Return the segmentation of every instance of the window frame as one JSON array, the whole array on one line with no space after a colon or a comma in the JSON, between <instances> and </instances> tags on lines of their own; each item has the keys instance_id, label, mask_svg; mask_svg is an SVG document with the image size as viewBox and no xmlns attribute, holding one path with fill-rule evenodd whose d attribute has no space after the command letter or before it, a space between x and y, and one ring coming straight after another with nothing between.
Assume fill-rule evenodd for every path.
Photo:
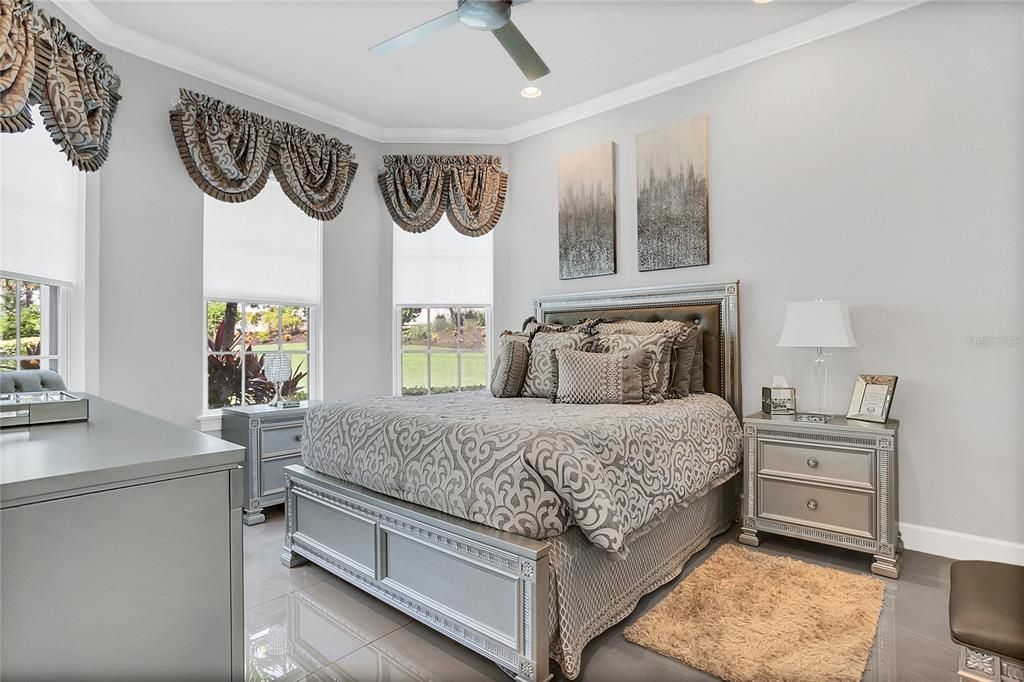
<instances>
[{"instance_id":1,"label":"window frame","mask_svg":"<svg viewBox=\"0 0 1024 682\"><path fill-rule=\"evenodd\" d=\"M460 304L426 303L395 303L393 313L393 395L403 397L403 357L406 352L403 347L402 338L403 333L402 310L407 308L434 309L483 309L485 317L485 334L486 342L484 346L485 382L485 389L488 382L493 355L493 304L473 303ZM461 355L465 352L460 346L454 351L438 351L459 356L457 367L458 392L463 392ZM427 356L427 395L436 395L431 390L430 383L431 379L430 366L431 349L428 336L427 349L421 353ZM407 351L411 353L420 353L420 351Z\"/></svg>"},{"instance_id":2,"label":"window frame","mask_svg":"<svg viewBox=\"0 0 1024 682\"><path fill-rule=\"evenodd\" d=\"M202 304L202 408L199 419L202 431L215 431L220 429L220 420L224 408L209 408L208 359L210 355L230 355L226 352L210 352L208 347L209 335L207 324L207 305L212 302L231 302L239 305L241 312L242 327L240 331L242 349L239 353L242 357L243 369L246 352L244 348L245 326L246 322L245 313L249 306L272 306L278 308L278 333L282 332L282 307L299 307L308 309L307 364L307 392L309 401L321 399L322 377L321 311L319 304L273 301L239 300L228 301L220 297L204 297ZM252 351L252 355L280 352L292 354L302 354L298 351ZM244 403L245 389L245 374L243 370L241 388L243 399L243 406L251 406ZM279 337L279 346L285 342Z\"/></svg>"},{"instance_id":3,"label":"window frame","mask_svg":"<svg viewBox=\"0 0 1024 682\"><path fill-rule=\"evenodd\" d=\"M52 369L51 363L56 363L56 372L63 377L69 376L70 340L70 288L66 283L7 271L0 271L0 278L16 281L15 304L15 340L14 355L5 355L0 347L0 361L14 361L16 370L22 370L21 363L27 360L39 360L41 369ZM57 349L55 353L43 353L40 345L40 353L32 355L22 354L21 333L22 286L25 282L39 286L40 292L40 337L43 337L44 319L49 328L48 335L52 340L50 346ZM43 289L49 289L47 305L43 304ZM49 313L43 312L49 307Z\"/></svg>"}]
</instances>

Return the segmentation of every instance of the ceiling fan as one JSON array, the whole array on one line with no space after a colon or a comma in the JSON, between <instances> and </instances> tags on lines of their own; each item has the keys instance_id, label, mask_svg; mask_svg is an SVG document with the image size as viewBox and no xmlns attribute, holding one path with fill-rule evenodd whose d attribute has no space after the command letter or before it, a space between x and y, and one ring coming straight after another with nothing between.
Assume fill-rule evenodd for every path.
<instances>
[{"instance_id":1,"label":"ceiling fan","mask_svg":"<svg viewBox=\"0 0 1024 682\"><path fill-rule=\"evenodd\" d=\"M511 20L512 5L524 4L530 0L459 0L456 9L391 38L370 48L374 53L388 53L412 44L446 27L460 23L472 29L491 31L529 81L533 81L547 74L551 71Z\"/></svg>"}]
</instances>

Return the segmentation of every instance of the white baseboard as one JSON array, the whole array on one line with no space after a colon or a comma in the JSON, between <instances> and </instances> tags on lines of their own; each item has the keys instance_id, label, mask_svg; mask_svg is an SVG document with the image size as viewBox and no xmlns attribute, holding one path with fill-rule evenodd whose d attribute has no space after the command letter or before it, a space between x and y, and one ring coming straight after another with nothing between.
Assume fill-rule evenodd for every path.
<instances>
[{"instance_id":1,"label":"white baseboard","mask_svg":"<svg viewBox=\"0 0 1024 682\"><path fill-rule=\"evenodd\" d=\"M906 549L957 559L984 560L1024 565L1024 544L1003 540L914 524L900 523L900 528Z\"/></svg>"}]
</instances>

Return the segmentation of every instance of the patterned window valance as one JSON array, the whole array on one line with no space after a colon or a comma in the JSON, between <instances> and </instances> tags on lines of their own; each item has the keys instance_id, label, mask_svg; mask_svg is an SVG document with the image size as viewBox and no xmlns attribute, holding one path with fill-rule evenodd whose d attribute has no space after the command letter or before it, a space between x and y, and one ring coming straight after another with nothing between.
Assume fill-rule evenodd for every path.
<instances>
[{"instance_id":1,"label":"patterned window valance","mask_svg":"<svg viewBox=\"0 0 1024 682\"><path fill-rule=\"evenodd\" d=\"M389 155L383 158L384 171L378 176L378 183L384 201L395 223L408 232L419 233L431 229L445 213L453 227L462 234L473 237L483 235L492 230L501 217L507 192L508 175L503 171L500 156L482 155L461 156Z\"/></svg>"},{"instance_id":2,"label":"patterned window valance","mask_svg":"<svg viewBox=\"0 0 1024 682\"><path fill-rule=\"evenodd\" d=\"M102 54L72 32L59 20L35 11L30 0L0 0L0 132L17 133L33 127L30 105L38 103L44 123L51 137L75 166L85 171L94 171L100 168L108 156L113 120L119 100L120 79Z\"/></svg>"},{"instance_id":3,"label":"patterned window valance","mask_svg":"<svg viewBox=\"0 0 1024 682\"><path fill-rule=\"evenodd\" d=\"M331 220L339 215L357 169L351 147L336 139L238 108L206 95L182 89L178 101L170 113L170 122L180 156L191 178L208 195L226 202L241 202L251 199L263 189L272 170L289 199L310 217L322 220Z\"/></svg>"}]
</instances>

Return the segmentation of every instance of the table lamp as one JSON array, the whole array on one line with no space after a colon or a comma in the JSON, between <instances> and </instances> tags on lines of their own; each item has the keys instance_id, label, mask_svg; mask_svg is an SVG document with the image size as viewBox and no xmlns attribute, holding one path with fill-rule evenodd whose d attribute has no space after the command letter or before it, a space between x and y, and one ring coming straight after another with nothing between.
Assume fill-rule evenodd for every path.
<instances>
[{"instance_id":1,"label":"table lamp","mask_svg":"<svg viewBox=\"0 0 1024 682\"><path fill-rule=\"evenodd\" d=\"M291 359L288 354L280 353L266 353L263 358L263 369L265 377L275 385L275 398L269 405L277 407L285 406L286 401L282 398L281 391L283 383L291 378L292 371L291 364Z\"/></svg>"},{"instance_id":2,"label":"table lamp","mask_svg":"<svg viewBox=\"0 0 1024 682\"><path fill-rule=\"evenodd\" d=\"M828 354L823 351L827 348L855 347L857 344L853 333L848 306L838 301L819 300L813 301L787 303L787 312L781 336L777 345L781 347L807 347L816 348L815 371L817 386L816 408L812 414L804 418L796 417L802 421L828 421L825 408L828 383Z\"/></svg>"}]
</instances>

